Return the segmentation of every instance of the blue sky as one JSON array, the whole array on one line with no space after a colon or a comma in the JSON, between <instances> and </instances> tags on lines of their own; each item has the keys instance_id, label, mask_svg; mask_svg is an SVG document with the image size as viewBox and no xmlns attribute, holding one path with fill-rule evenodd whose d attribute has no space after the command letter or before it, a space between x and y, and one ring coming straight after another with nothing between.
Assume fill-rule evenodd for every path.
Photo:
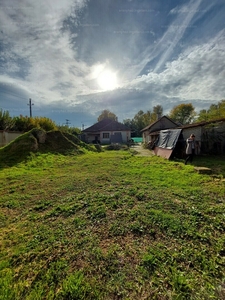
<instances>
[{"instance_id":1,"label":"blue sky","mask_svg":"<svg viewBox=\"0 0 225 300\"><path fill-rule=\"evenodd\" d=\"M116 114L121 122L125 119L132 118L140 110L152 110L155 105L163 105L165 115L175 106L182 103L191 103L198 111L225 98L225 0L192 0L188 1L132 0L38 0L0 0L0 108L8 110L12 116L29 115L29 97L33 103L32 110L33 116L45 116L51 118L58 124L64 124L67 118L71 125L77 127L93 125L102 110L108 109Z\"/></svg>"}]
</instances>

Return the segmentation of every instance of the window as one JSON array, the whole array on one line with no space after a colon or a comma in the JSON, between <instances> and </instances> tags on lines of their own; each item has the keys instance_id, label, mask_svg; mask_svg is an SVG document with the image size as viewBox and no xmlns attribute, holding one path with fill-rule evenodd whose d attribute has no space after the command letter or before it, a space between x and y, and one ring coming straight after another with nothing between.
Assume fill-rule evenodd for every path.
<instances>
[{"instance_id":1,"label":"window","mask_svg":"<svg viewBox=\"0 0 225 300\"><path fill-rule=\"evenodd\" d=\"M109 133L103 133L103 139L109 139Z\"/></svg>"}]
</instances>

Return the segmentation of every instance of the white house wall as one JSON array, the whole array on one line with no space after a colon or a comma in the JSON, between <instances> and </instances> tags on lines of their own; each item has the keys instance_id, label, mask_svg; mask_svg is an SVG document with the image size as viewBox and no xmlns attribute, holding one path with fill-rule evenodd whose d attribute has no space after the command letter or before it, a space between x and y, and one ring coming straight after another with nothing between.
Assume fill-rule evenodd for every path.
<instances>
[{"instance_id":1,"label":"white house wall","mask_svg":"<svg viewBox=\"0 0 225 300\"><path fill-rule=\"evenodd\" d=\"M124 143L128 143L126 142L129 141L131 138L131 133L128 131L123 131L121 132L122 136L122 139Z\"/></svg>"},{"instance_id":2,"label":"white house wall","mask_svg":"<svg viewBox=\"0 0 225 300\"><path fill-rule=\"evenodd\" d=\"M100 133L100 140L102 144L109 144L110 142L111 135L114 135L116 133L121 133L122 137L122 139L123 143L127 143L127 141L131 139L131 135L130 131L113 131L109 132L111 131L106 132L108 131L104 131ZM109 133L109 138L103 138L103 133Z\"/></svg>"},{"instance_id":3,"label":"white house wall","mask_svg":"<svg viewBox=\"0 0 225 300\"><path fill-rule=\"evenodd\" d=\"M110 144L111 136L112 135L115 133L121 133L122 137L122 139L123 143L127 143L131 138L131 132L129 131L102 131L100 132L96 132L93 134L89 133L85 133L86 139L85 141L89 143L92 143L95 139L96 136L98 136L98 140L99 138L101 144ZM109 134L109 138L103 138L103 134L107 133Z\"/></svg>"},{"instance_id":4,"label":"white house wall","mask_svg":"<svg viewBox=\"0 0 225 300\"><path fill-rule=\"evenodd\" d=\"M100 133L100 140L101 144L109 144L110 142L110 140L112 132L108 131L104 131ZM103 134L107 134L108 133L109 134L109 138L103 138Z\"/></svg>"}]
</instances>

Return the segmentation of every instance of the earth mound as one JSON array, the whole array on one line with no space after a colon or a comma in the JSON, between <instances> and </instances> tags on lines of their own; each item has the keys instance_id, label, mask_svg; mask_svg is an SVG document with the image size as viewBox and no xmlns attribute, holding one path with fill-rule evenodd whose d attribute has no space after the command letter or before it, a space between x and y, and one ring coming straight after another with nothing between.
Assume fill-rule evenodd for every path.
<instances>
[{"instance_id":1,"label":"earth mound","mask_svg":"<svg viewBox=\"0 0 225 300\"><path fill-rule=\"evenodd\" d=\"M60 131L53 131L45 132L44 130L35 128L30 131L23 134L4 147L0 149L0 166L11 166L24 160L29 156L31 152L36 153L36 152L45 153L56 153L67 154L71 153L80 154L85 153L87 150L92 151L97 151L94 147L86 144L81 141L75 136L68 133L64 133Z\"/></svg>"}]
</instances>

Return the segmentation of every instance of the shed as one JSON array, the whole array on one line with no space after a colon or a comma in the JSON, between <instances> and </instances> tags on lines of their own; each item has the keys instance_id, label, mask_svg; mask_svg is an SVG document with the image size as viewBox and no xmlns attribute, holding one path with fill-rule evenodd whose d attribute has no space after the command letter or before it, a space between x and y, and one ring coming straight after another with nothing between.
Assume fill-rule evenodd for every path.
<instances>
[{"instance_id":1,"label":"shed","mask_svg":"<svg viewBox=\"0 0 225 300\"><path fill-rule=\"evenodd\" d=\"M201 153L216 154L225 154L225 118L221 118L221 119L200 122L186 125L181 126L183 127L177 127L182 129L183 136L185 140L190 136L190 134L194 133L196 137L195 140L199 142L201 151Z\"/></svg>"},{"instance_id":2,"label":"shed","mask_svg":"<svg viewBox=\"0 0 225 300\"><path fill-rule=\"evenodd\" d=\"M167 116L163 116L160 118L155 122L148 125L148 126L141 130L144 144L145 143L150 143L155 141L159 134L159 131L162 130L173 128L180 126L180 125L168 117Z\"/></svg>"}]
</instances>

